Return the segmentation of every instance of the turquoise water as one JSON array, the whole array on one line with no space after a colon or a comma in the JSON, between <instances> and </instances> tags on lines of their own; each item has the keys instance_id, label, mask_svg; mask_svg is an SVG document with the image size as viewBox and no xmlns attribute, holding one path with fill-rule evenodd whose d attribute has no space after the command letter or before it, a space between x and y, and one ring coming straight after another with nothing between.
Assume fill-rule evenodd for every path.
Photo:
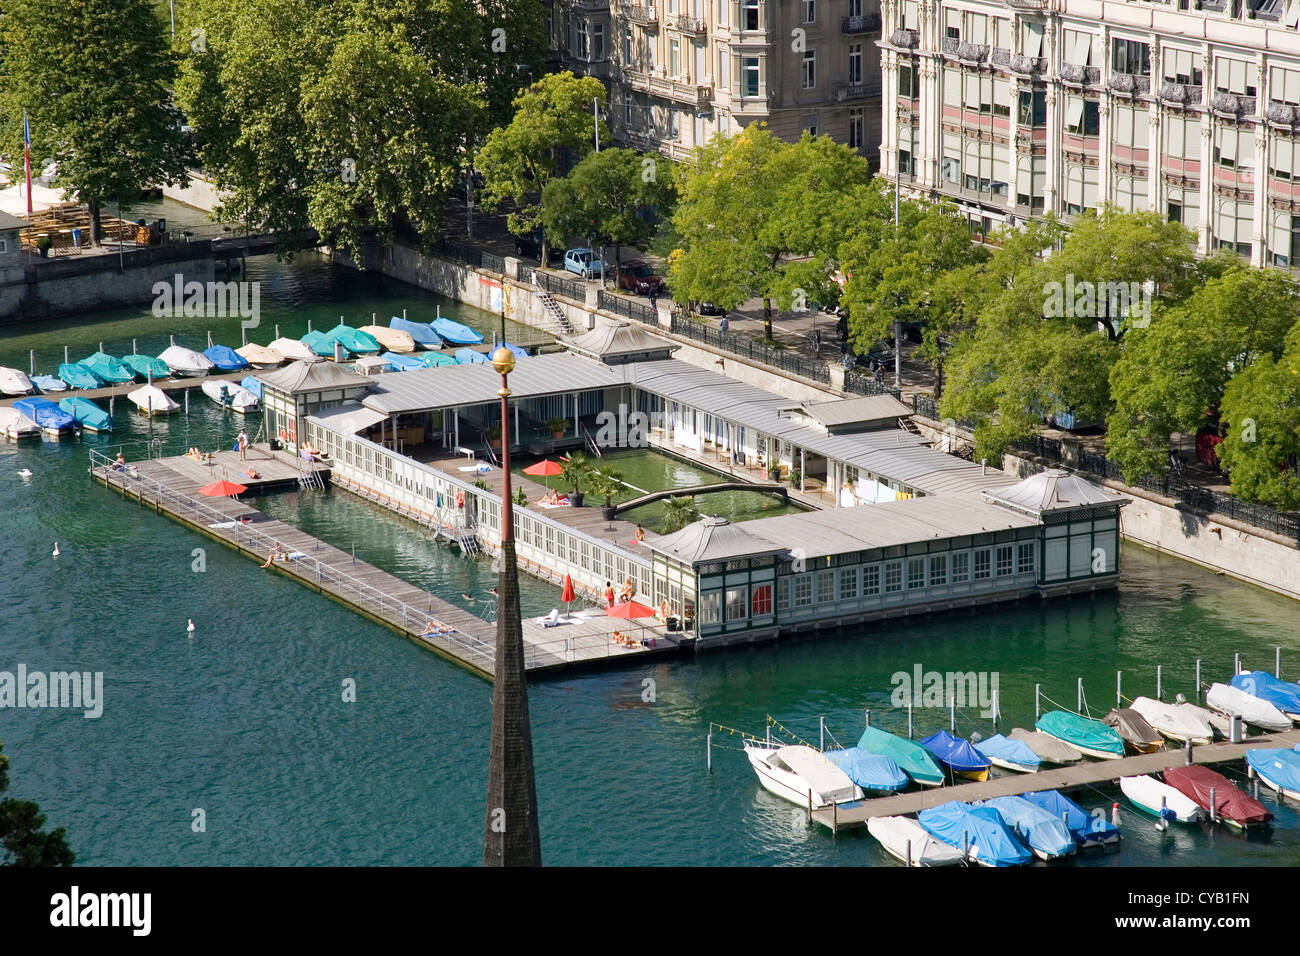
<instances>
[{"instance_id":1,"label":"turquoise water","mask_svg":"<svg viewBox=\"0 0 1300 956\"><path fill-rule=\"evenodd\" d=\"M120 438L89 436L79 442L0 443L0 548L8 610L0 619L0 669L104 671L105 706L98 721L73 711L0 709L0 736L11 759L11 795L39 800L52 826L64 826L82 864L478 864L481 849L491 688L482 680L308 590L97 486L86 476L86 447L116 448ZM1195 658L1202 657L1205 680L1225 678L1238 651L1245 666L1270 668L1280 645L1284 678L1300 677L1300 605L1127 545L1118 595L868 626L862 632L537 681L530 689L544 860L554 864L893 864L865 833L830 835L804 825L795 807L761 791L734 738L716 737L711 774L705 768L705 736L711 721L762 735L766 714L815 743L821 714L836 741L854 742L870 707L874 726L905 733L906 716L889 705L892 674L913 669L997 671L1005 729L1032 723L1034 683L1059 704L1074 706L1076 678L1083 677L1094 715L1112 704L1118 668L1128 696L1151 692L1161 663L1166 694L1191 693ZM470 592L478 609L489 581L485 566L430 543L418 529L342 492L308 493L258 502L374 563L400 570L454 603ZM1161 833L1108 786L1082 800L1089 809L1121 802L1122 850L1085 856L1067 866L1300 864L1300 812L1286 805L1264 838L1190 826ZM153 425L170 450L230 439L242 422L199 399L188 418ZM99 326L77 329L24 328L23 334L93 346ZM283 288L313 281L316 264L268 268ZM555 588L528 581L527 613L553 605ZM345 274L326 279L343 296L361 298L368 280ZM970 707L958 713L958 731L991 733L991 723ZM948 726L948 711L918 711L917 736ZM147 428L118 408L119 435L138 440ZM0 331L0 364L14 364L9 333ZM206 811L206 833L190 830L195 808ZM206 549L206 571L193 572L194 548ZM356 681L356 703L340 699L347 678ZM643 700L644 679L654 679L654 701Z\"/></svg>"}]
</instances>

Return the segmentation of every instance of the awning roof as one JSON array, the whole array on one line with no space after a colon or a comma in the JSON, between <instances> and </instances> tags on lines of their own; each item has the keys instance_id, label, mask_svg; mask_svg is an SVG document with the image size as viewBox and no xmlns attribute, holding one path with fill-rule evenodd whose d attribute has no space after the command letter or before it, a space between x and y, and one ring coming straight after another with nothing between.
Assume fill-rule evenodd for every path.
<instances>
[{"instance_id":1,"label":"awning roof","mask_svg":"<svg viewBox=\"0 0 1300 956\"><path fill-rule=\"evenodd\" d=\"M308 417L309 422L313 420L344 432L354 434L387 419L386 414L365 407L356 402L347 402L329 409L320 411Z\"/></svg>"}]
</instances>

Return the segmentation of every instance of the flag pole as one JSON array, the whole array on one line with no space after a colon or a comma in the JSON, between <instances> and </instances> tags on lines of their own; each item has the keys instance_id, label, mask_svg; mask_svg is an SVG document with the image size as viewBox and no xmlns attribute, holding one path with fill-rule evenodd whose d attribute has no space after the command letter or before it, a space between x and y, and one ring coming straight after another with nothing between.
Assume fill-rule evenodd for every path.
<instances>
[{"instance_id":1,"label":"flag pole","mask_svg":"<svg viewBox=\"0 0 1300 956\"><path fill-rule=\"evenodd\" d=\"M23 118L24 140L24 154L25 176L27 195L27 216L30 225L33 215L32 184L30 153L30 145L31 139L29 122L26 110L24 109Z\"/></svg>"}]
</instances>

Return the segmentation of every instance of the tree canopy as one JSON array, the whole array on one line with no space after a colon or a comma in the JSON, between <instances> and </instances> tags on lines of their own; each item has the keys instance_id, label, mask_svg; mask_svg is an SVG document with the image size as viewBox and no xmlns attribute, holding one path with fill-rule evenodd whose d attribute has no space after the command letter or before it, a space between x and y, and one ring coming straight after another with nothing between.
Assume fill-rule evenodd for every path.
<instances>
[{"instance_id":1,"label":"tree canopy","mask_svg":"<svg viewBox=\"0 0 1300 956\"><path fill-rule=\"evenodd\" d=\"M37 803L4 797L0 801L0 865L19 866L71 866L75 861L75 855L67 845L65 829L61 827L48 832L43 831L45 819ZM3 752L4 745L0 744L0 798L7 791L9 783L8 768L9 759Z\"/></svg>"}]
</instances>

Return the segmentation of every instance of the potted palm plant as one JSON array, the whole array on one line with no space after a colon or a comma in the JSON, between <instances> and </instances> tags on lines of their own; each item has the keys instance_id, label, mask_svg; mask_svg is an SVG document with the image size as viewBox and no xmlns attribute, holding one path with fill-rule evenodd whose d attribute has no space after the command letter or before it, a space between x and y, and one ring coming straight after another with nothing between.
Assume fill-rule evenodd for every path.
<instances>
[{"instance_id":1,"label":"potted palm plant","mask_svg":"<svg viewBox=\"0 0 1300 956\"><path fill-rule=\"evenodd\" d=\"M561 480L569 487L569 500L574 507L581 507L584 503L583 481L589 470L589 463L587 457L580 452L571 453L562 467Z\"/></svg>"},{"instance_id":2,"label":"potted palm plant","mask_svg":"<svg viewBox=\"0 0 1300 956\"><path fill-rule=\"evenodd\" d=\"M560 417L556 417L548 420L547 425L554 439L559 439L563 438L568 423L568 419Z\"/></svg>"},{"instance_id":3,"label":"potted palm plant","mask_svg":"<svg viewBox=\"0 0 1300 956\"><path fill-rule=\"evenodd\" d=\"M613 503L613 498L619 491L622 485L622 474L613 469L609 470L592 470L589 482L593 492L603 497L602 516L608 521L612 521L616 514L616 509Z\"/></svg>"},{"instance_id":4,"label":"potted palm plant","mask_svg":"<svg viewBox=\"0 0 1300 956\"><path fill-rule=\"evenodd\" d=\"M486 430L486 436L491 447L498 449L501 447L502 439L502 429L498 426L492 426Z\"/></svg>"}]
</instances>

